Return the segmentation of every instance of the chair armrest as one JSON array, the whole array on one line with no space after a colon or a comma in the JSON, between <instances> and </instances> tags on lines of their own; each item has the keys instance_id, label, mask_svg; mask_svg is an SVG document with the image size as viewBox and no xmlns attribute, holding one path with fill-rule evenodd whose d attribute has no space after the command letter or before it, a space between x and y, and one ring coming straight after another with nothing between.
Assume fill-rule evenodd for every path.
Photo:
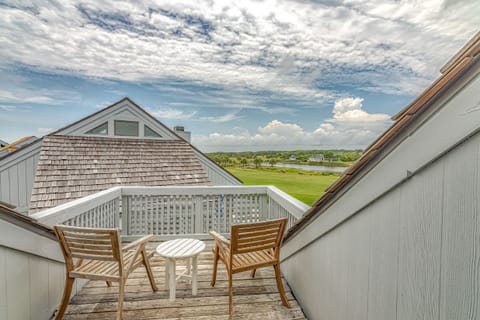
<instances>
[{"instance_id":1,"label":"chair armrest","mask_svg":"<svg viewBox=\"0 0 480 320\"><path fill-rule=\"evenodd\" d=\"M218 233L214 231L209 231L209 233L215 240L216 241L226 244L228 246L230 246L230 241L228 240L224 237Z\"/></svg>"},{"instance_id":2,"label":"chair armrest","mask_svg":"<svg viewBox=\"0 0 480 320\"><path fill-rule=\"evenodd\" d=\"M132 242L128 244L122 248L122 251L126 251L134 248L138 246L151 240L154 236L152 235L147 235L143 237Z\"/></svg>"}]
</instances>

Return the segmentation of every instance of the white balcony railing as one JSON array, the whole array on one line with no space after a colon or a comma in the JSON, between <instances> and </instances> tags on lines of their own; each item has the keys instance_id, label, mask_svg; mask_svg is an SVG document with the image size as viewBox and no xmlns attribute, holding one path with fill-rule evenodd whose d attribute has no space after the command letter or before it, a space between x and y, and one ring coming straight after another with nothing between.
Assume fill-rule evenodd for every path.
<instances>
[{"instance_id":1,"label":"white balcony railing","mask_svg":"<svg viewBox=\"0 0 480 320\"><path fill-rule=\"evenodd\" d=\"M183 235L200 238L206 237L209 230L215 230L222 233L229 233L231 224L254 222L283 217L288 217L290 227L310 207L272 186L210 186L170 186L168 187L116 187L81 198L59 206L36 213L32 216L47 225L62 224L86 227L107 228L117 227L121 229L122 237L126 240L148 234L154 234L158 240L166 239Z\"/></svg>"}]
</instances>

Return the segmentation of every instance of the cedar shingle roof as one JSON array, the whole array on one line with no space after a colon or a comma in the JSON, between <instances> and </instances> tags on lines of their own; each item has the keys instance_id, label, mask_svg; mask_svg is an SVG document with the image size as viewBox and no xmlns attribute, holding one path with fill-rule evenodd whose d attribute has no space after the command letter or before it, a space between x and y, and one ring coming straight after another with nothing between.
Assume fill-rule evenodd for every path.
<instances>
[{"instance_id":1,"label":"cedar shingle roof","mask_svg":"<svg viewBox=\"0 0 480 320\"><path fill-rule=\"evenodd\" d=\"M188 143L182 140L168 140L109 138L51 135L44 138L42 145L29 208L33 212L52 207L117 185L159 186L174 185L204 185L209 184L208 176Z\"/></svg>"},{"instance_id":2,"label":"cedar shingle roof","mask_svg":"<svg viewBox=\"0 0 480 320\"><path fill-rule=\"evenodd\" d=\"M375 164L381 161L380 154L398 135L409 127L421 114L434 105L431 102L441 95L449 86L454 81L463 75L480 57L480 31L441 69L442 74L436 81L421 94L409 105L391 119L395 121L392 126L388 129L367 148L360 159L350 167L329 187L325 191L324 195L320 197L296 224L289 229L284 239L286 241L290 239L307 225L316 217L324 212L340 193L354 183L354 178L359 177L366 173L364 169L366 165L371 163Z\"/></svg>"}]
</instances>

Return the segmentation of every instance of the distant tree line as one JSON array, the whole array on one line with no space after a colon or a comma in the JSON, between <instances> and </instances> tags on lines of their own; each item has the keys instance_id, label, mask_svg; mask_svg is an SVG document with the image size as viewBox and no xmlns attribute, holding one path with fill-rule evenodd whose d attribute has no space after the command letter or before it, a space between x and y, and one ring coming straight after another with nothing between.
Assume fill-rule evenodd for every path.
<instances>
[{"instance_id":1,"label":"distant tree line","mask_svg":"<svg viewBox=\"0 0 480 320\"><path fill-rule=\"evenodd\" d=\"M357 160L362 155L362 150L347 150L339 149L337 150L307 150L285 151L273 151L239 152L222 152L208 153L207 155L218 164L224 167L245 167L250 166L259 167L265 164L272 166L278 163L318 164L323 165L347 165Z\"/></svg>"}]
</instances>

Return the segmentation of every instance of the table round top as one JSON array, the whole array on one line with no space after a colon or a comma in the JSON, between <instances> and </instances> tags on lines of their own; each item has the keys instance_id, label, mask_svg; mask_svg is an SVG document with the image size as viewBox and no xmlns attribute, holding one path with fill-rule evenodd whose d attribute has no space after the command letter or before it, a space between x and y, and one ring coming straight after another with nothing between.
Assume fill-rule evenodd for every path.
<instances>
[{"instance_id":1,"label":"table round top","mask_svg":"<svg viewBox=\"0 0 480 320\"><path fill-rule=\"evenodd\" d=\"M185 238L183 239L177 239L164 242L158 245L156 249L157 253L161 256L167 258L173 258L175 259L192 257L198 254L205 249L205 243L199 240L195 239L189 239Z\"/></svg>"}]
</instances>

